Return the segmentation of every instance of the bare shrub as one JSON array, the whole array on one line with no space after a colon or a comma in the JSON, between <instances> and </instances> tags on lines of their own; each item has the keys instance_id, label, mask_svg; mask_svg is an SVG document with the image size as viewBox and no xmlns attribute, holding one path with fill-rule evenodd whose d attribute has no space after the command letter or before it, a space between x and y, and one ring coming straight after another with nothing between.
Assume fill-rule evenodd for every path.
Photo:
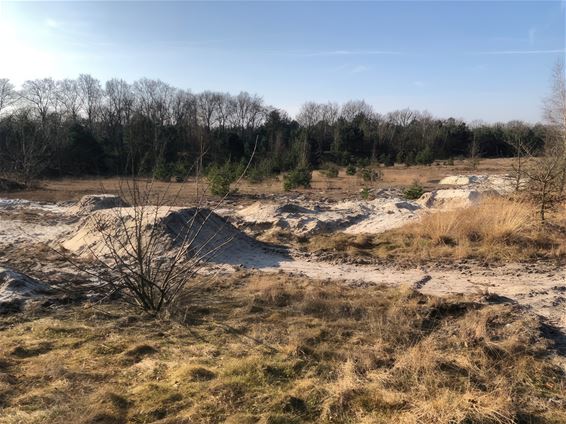
<instances>
[{"instance_id":1,"label":"bare shrub","mask_svg":"<svg viewBox=\"0 0 566 424\"><path fill-rule=\"evenodd\" d=\"M141 180L135 177L122 181L119 187L119 194L130 206L113 208L97 211L84 218L81 233L74 237L65 247L74 247L73 242L79 243L81 249L90 256L90 263L74 261L69 255L65 255L76 267L104 283L102 287L108 295L118 293L125 302L140 308L151 315L158 315L164 312L171 314L175 312L175 304L182 292L207 262L233 240L235 232L227 231L231 225L212 212L223 203L229 193L225 194L221 199L206 203L207 187L199 187L200 181L197 161L196 191L197 199L192 208L173 207L181 189L171 193L172 182L162 192L154 189L154 179ZM248 169L254 153L236 182L240 182Z\"/></svg>"},{"instance_id":2,"label":"bare shrub","mask_svg":"<svg viewBox=\"0 0 566 424\"><path fill-rule=\"evenodd\" d=\"M154 193L152 181L141 182L135 180L124 183L120 188L121 196L128 199L131 206L107 209L94 212L84 219L80 241L84 244L91 260L88 267L81 262L80 268L104 282L104 287L111 293L119 293L126 302L135 305L152 314L158 314L174 304L181 291L207 261L231 239L226 239L217 244L220 227L213 234L207 233L207 238L200 237L212 214L211 210L197 206L193 208L180 210L166 205L166 195ZM172 217L173 211L180 211Z\"/></svg>"}]
</instances>

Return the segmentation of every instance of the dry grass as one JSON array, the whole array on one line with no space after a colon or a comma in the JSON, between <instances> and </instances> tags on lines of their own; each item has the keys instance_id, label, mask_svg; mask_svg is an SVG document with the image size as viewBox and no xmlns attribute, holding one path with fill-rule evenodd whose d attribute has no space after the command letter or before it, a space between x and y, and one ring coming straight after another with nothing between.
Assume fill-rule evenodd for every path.
<instances>
[{"instance_id":1,"label":"dry grass","mask_svg":"<svg viewBox=\"0 0 566 424\"><path fill-rule=\"evenodd\" d=\"M308 240L308 249L312 251L344 253L355 256L366 256L406 261L411 260L418 260L422 261L444 259L478 259L484 261L528 261L541 259L562 260L566 257L566 214L564 210L557 211L550 221L543 226L538 221L536 208L526 201L497 198L489 198L472 207L431 213L424 216L418 221L379 235L365 235L349 236L341 233L315 237Z\"/></svg>"},{"instance_id":2,"label":"dry grass","mask_svg":"<svg viewBox=\"0 0 566 424\"><path fill-rule=\"evenodd\" d=\"M511 172L513 159L509 158L482 160L476 170L471 170L468 161L455 161L455 166L447 166L440 163L430 166L411 166L397 165L393 167L382 167L383 175L383 180L375 183L374 187L407 187L417 179L428 189L436 188L438 181L444 177L451 175L466 174L503 174ZM2 197L17 198L39 201L55 202L60 201L78 200L85 194L97 194L102 192L119 194L120 182L119 178L63 178L42 180L40 188L22 191L2 192ZM318 171L314 171L311 189L299 190L305 195L316 198L320 197L338 199L359 194L361 188L368 184L357 176L347 176L344 169L341 170L338 178L329 178ZM282 186L282 177L265 179L262 183L254 184L244 180L237 189L241 197L275 194L284 194ZM157 182L154 187L160 194L166 191L179 193L176 199L177 203L183 205L195 201L195 184L191 182L174 185L173 189L163 182Z\"/></svg>"},{"instance_id":3,"label":"dry grass","mask_svg":"<svg viewBox=\"0 0 566 424\"><path fill-rule=\"evenodd\" d=\"M131 315L118 305L106 304L97 309L74 306L39 315L18 315L1 320L0 369L0 423L222 423L288 423L311 422L361 423L495 423L530 422L562 423L566 421L566 389L563 371L554 364L549 341L542 337L540 320L511 304L477 304L477 299L458 297L443 299L425 296L410 290L328 284L280 275L233 276L201 289L187 297L188 326Z\"/></svg>"}]
</instances>

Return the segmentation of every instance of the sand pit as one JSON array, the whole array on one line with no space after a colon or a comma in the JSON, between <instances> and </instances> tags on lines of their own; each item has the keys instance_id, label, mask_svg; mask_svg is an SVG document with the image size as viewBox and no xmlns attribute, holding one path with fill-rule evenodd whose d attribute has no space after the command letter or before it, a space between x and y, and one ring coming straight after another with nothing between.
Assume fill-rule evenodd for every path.
<instances>
[{"instance_id":1,"label":"sand pit","mask_svg":"<svg viewBox=\"0 0 566 424\"><path fill-rule=\"evenodd\" d=\"M458 188L448 188L435 190L425 194L416 202L424 207L438 209L450 209L468 207L478 202L487 196L496 196L509 194L515 190L516 184L516 179L508 175L454 175L443 178L439 183L440 186L452 186ZM520 183L525 185L525 180Z\"/></svg>"},{"instance_id":2,"label":"sand pit","mask_svg":"<svg viewBox=\"0 0 566 424\"><path fill-rule=\"evenodd\" d=\"M379 198L371 201L348 201L331 204L310 205L306 207L299 205L287 203L266 203L256 202L250 206L237 211L237 221L256 230L277 229L288 230L297 235L304 236L328 232L340 231L352 234L365 233L377 233L398 227L418 217L421 206L416 203L394 198Z\"/></svg>"}]
</instances>

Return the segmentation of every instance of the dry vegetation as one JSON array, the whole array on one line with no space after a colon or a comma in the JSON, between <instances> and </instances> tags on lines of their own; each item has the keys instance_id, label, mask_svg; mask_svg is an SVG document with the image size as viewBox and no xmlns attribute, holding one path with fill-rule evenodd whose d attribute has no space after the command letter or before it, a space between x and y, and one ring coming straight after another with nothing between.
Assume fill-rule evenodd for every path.
<instances>
[{"instance_id":1,"label":"dry vegetation","mask_svg":"<svg viewBox=\"0 0 566 424\"><path fill-rule=\"evenodd\" d=\"M512 159L483 159L475 170L471 169L468 161L462 160L454 161L454 167L440 164L429 166L413 166L397 165L393 167L381 167L383 174L383 179L370 185L374 187L393 187L404 188L410 185L416 180L420 181L427 189L435 188L439 180L449 175L466 174L502 174L512 172ZM118 178L62 178L64 179L42 180L40 188L35 189L11 191L2 193L3 197L53 202L75 200L79 200L83 195L105 193L119 194L122 180ZM369 184L357 176L347 176L344 169L341 169L339 177L335 178L329 178L319 171L313 172L312 189L299 189L303 194L315 197L326 197L339 199L345 197L359 194L360 190ZM238 184L238 192L242 197L261 195L283 194L282 177L270 178L260 183L252 183L246 180ZM155 187L158 192L170 191L175 193L177 203L185 205L195 200L196 196L196 190L194 182L190 180L185 183L175 183L174 191L166 182L156 182Z\"/></svg>"},{"instance_id":2,"label":"dry vegetation","mask_svg":"<svg viewBox=\"0 0 566 424\"><path fill-rule=\"evenodd\" d=\"M236 275L186 295L185 325L145 318L112 302L95 307L67 306L47 313L39 311L2 318L0 353L0 423L149 423L209 423L213 422L256 423L341 422L404 423L562 423L566 421L566 389L563 371L554 364L552 343L543 337L541 320L510 304L481 304L470 298L458 297L443 299L428 297L410 290L362 287L316 282L279 275Z\"/></svg>"},{"instance_id":3,"label":"dry vegetation","mask_svg":"<svg viewBox=\"0 0 566 424\"><path fill-rule=\"evenodd\" d=\"M497 261L525 261L545 259L562 261L566 256L566 209L560 208L544 225L539 222L536 207L525 201L500 198L489 198L472 207L452 210L429 213L420 220L382 234L353 236L342 234L324 235L312 238L306 242L307 249L317 252L343 253L356 256L365 256L402 261L450 259L477 259L488 262Z\"/></svg>"}]
</instances>

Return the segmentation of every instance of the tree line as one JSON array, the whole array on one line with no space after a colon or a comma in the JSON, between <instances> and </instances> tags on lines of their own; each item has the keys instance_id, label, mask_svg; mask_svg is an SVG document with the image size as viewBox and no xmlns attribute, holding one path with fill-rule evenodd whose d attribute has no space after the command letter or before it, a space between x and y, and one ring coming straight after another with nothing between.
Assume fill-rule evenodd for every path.
<instances>
[{"instance_id":1,"label":"tree line","mask_svg":"<svg viewBox=\"0 0 566 424\"><path fill-rule=\"evenodd\" d=\"M55 80L51 78L28 80L17 90L8 79L0 79L0 170L26 183L44 176L119 175L135 172L146 176L157 172L165 178L229 163L237 164L248 160L254 150L253 162L248 172L250 178L258 179L283 171L318 168L328 163L344 166L378 164L429 164L436 160L448 161L457 158L506 157L515 155L517 139L532 152L542 151L547 129L543 124L532 125L519 121L491 124L476 121L468 123L454 118L440 119L427 113L406 109L380 114L363 100L349 101L343 104L306 102L294 119L283 110L267 105L260 96L242 92L236 95L207 91L198 93L176 88L160 80L143 78L132 83L114 78L103 83L90 75L82 74L76 79Z\"/></svg>"}]
</instances>

